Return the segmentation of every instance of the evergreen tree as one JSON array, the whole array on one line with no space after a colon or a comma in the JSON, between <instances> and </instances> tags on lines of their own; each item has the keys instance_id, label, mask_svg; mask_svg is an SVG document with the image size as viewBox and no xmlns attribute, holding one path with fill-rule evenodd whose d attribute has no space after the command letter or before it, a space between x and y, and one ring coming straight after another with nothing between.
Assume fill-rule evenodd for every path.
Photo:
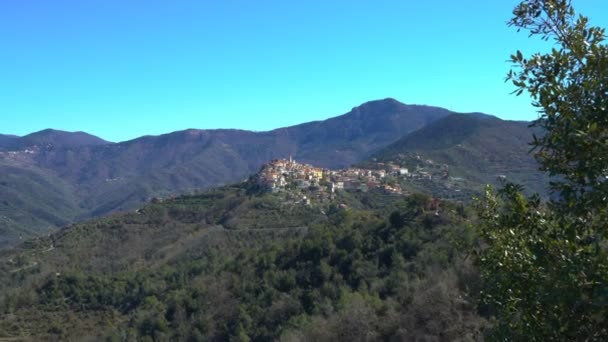
<instances>
[{"instance_id":1,"label":"evergreen tree","mask_svg":"<svg viewBox=\"0 0 608 342\"><path fill-rule=\"evenodd\" d=\"M590 26L587 18L576 14L569 0L525 0L516 7L510 25L556 43L551 51L526 57L519 51L510 58L516 67L507 77L516 87L515 94L529 93L540 116L533 124L541 131L532 142L536 157L543 170L555 176L552 184L553 200L543 204L537 196L527 198L522 195L520 187L509 183L496 195L489 189L485 200L479 202L479 212L482 220L481 231L485 243L478 258L485 283L484 298L495 311L497 320L493 336L500 340L608 340L608 181L608 52L603 28Z\"/></svg>"}]
</instances>

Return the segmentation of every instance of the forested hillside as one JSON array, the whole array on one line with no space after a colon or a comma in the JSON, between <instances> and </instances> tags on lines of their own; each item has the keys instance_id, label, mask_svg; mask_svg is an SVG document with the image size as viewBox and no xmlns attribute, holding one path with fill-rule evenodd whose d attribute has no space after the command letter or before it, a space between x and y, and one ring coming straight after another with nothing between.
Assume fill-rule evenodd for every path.
<instances>
[{"instance_id":1,"label":"forested hillside","mask_svg":"<svg viewBox=\"0 0 608 342\"><path fill-rule=\"evenodd\" d=\"M476 298L468 296L480 285L462 247L474 238L468 227L471 215L461 206L443 202L438 206L426 195L395 196L372 193L343 193L333 202L322 205L292 204L279 194L255 194L240 185L147 205L135 212L90 221L69 227L47 237L29 241L0 257L0 290L4 294L0 300L0 338L106 340L143 340L166 341L180 340L305 341L392 339L479 340L486 322L478 313Z\"/></svg>"}]
</instances>

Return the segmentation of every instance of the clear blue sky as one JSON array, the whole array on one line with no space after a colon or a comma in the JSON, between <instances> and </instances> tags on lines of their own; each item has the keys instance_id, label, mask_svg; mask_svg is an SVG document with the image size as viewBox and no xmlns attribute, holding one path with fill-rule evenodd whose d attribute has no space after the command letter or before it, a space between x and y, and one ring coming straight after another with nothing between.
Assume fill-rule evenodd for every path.
<instances>
[{"instance_id":1,"label":"clear blue sky","mask_svg":"<svg viewBox=\"0 0 608 342\"><path fill-rule=\"evenodd\" d=\"M428 104L463 112L481 111L509 119L534 119L536 115L527 98L508 95L513 87L502 82L509 66L505 61L516 48L531 53L542 48L542 43L505 25L517 0L366 1L202 0L19 0L0 3L0 133L22 135L45 128L86 131L112 141L121 141L147 134L159 134L187 128L236 128L263 130L339 115L368 100L391 97L408 104ZM608 26L608 0L575 0L574 5L597 25Z\"/></svg>"}]
</instances>

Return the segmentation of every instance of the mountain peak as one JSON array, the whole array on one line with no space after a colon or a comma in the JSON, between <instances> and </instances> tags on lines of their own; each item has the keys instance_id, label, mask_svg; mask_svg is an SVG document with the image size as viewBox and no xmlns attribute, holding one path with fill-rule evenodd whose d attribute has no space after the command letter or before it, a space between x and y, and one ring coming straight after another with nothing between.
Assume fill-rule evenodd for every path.
<instances>
[{"instance_id":1,"label":"mountain peak","mask_svg":"<svg viewBox=\"0 0 608 342\"><path fill-rule=\"evenodd\" d=\"M109 142L88 133L79 131L75 132L71 132L52 129L49 128L29 134L23 137L18 139L17 143L18 147L24 147L36 145L48 145L66 147L88 146L108 144Z\"/></svg>"},{"instance_id":2,"label":"mountain peak","mask_svg":"<svg viewBox=\"0 0 608 342\"><path fill-rule=\"evenodd\" d=\"M370 105L386 104L399 105L404 105L404 104L397 100L393 98L389 97L386 98L368 101L362 104L361 106Z\"/></svg>"},{"instance_id":3,"label":"mountain peak","mask_svg":"<svg viewBox=\"0 0 608 342\"><path fill-rule=\"evenodd\" d=\"M407 107L406 105L392 98L386 98L384 99L374 100L366 102L352 109L353 112L360 112L368 115L372 115L376 113L380 113L390 111L395 111Z\"/></svg>"}]
</instances>

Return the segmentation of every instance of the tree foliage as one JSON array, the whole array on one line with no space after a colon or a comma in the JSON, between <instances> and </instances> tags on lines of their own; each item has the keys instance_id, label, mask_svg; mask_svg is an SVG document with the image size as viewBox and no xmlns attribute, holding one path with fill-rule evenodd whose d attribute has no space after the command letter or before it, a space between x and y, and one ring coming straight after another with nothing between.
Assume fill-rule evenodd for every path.
<instances>
[{"instance_id":1,"label":"tree foliage","mask_svg":"<svg viewBox=\"0 0 608 342\"><path fill-rule=\"evenodd\" d=\"M529 93L540 114L534 124L543 132L534 138L532 145L542 169L555 177L551 185L554 199L544 204L536 197L524 198L519 187L509 184L496 195L489 188L485 201L479 201L479 212L482 220L481 233L487 244L482 249L479 261L485 284L485 299L495 311L498 320L494 336L500 339L543 340L606 340L608 336L608 201L608 110L608 49L605 43L604 29L590 26L587 18L577 14L568 0L525 0L516 7L510 25L556 43L549 53L537 53L527 58L519 51L510 57L516 68L507 77L516 87L515 94Z\"/></svg>"},{"instance_id":2,"label":"tree foliage","mask_svg":"<svg viewBox=\"0 0 608 342\"><path fill-rule=\"evenodd\" d=\"M479 280L470 262L462 253L461 243L470 243L471 233L467 219L457 213L457 204L442 201L440 211L428 210L429 196L420 195L405 197L368 193L338 194L340 200L324 208L324 219L317 219L311 207L301 208L279 203L276 193L248 197L242 189L225 188L194 196L186 196L144 207L139 212L78 224L54 239L57 248L47 253L48 243L35 244L22 261L13 260L4 265L0 259L0 286L0 339L28 336L35 340L188 341L269 341L472 340L481 340L486 320L477 314L477 298L468 295L479 287ZM137 250L141 240L158 254L143 249L139 267L129 266L131 257L127 250ZM102 248L105 263L93 263L90 249L108 243ZM48 264L58 253L67 253L75 259L69 263ZM46 259L38 259L40 269L19 269L29 265L37 254ZM119 250L110 266L105 256L113 249ZM217 229L227 216L231 217L231 228ZM304 217L309 220L305 230L289 228L302 226ZM121 236L120 241L108 240L108 236ZM213 226L197 230L207 221Z\"/></svg>"}]
</instances>

